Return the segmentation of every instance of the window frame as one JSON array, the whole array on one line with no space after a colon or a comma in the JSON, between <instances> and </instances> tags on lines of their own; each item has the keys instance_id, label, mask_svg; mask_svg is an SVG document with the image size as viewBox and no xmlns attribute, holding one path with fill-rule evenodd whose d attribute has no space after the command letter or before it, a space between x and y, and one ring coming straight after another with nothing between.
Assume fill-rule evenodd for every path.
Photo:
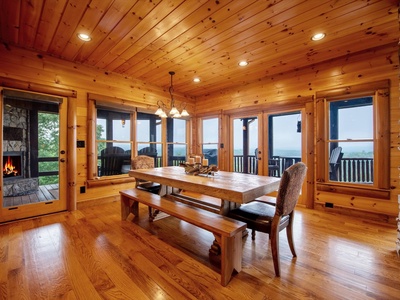
<instances>
[{"instance_id":1,"label":"window frame","mask_svg":"<svg viewBox=\"0 0 400 300\"><path fill-rule=\"evenodd\" d=\"M221 158L220 157L220 146L221 142L220 139L221 117L218 115L214 115L210 116L199 118L199 127L198 125L199 130L198 135L199 133L199 145L200 149L199 153L203 154L204 145L215 145L217 150L217 167L218 165L219 167ZM217 142L215 143L205 143L204 140L203 133L204 135L203 126L203 122L206 120L210 120L212 119L216 119L217 121Z\"/></svg>"},{"instance_id":2,"label":"window frame","mask_svg":"<svg viewBox=\"0 0 400 300\"><path fill-rule=\"evenodd\" d=\"M171 166L173 165L169 165L169 149L172 147L181 145L186 147L185 160L186 161L188 160L189 150L189 127L189 121L184 118L180 118L176 120L181 120L185 121L185 141L183 142L168 141L169 137L168 139L170 133L168 132L168 128L173 128L174 124L174 118L170 119L165 119L165 123L166 125L165 129L166 135L165 144L165 156L163 156L164 165L167 166ZM170 120L172 123L172 125L169 125L168 122ZM173 133L172 131L172 135L173 137Z\"/></svg>"},{"instance_id":3,"label":"window frame","mask_svg":"<svg viewBox=\"0 0 400 300\"><path fill-rule=\"evenodd\" d=\"M131 154L131 158L134 153L136 153L135 144L131 142L135 140L134 126L137 108L134 102L130 103L122 99L105 97L88 93L88 109L87 120L88 118L87 139L87 183L88 187L98 186L110 183L127 182L133 182L135 178L130 178L128 174L122 174L98 177L97 162L98 157L97 150L96 130L97 126L97 109L100 108L104 110L110 109L115 111L129 113L130 115L130 132ZM113 141L102 141L103 142L115 142Z\"/></svg>"},{"instance_id":4,"label":"window frame","mask_svg":"<svg viewBox=\"0 0 400 300\"><path fill-rule=\"evenodd\" d=\"M390 154L390 141L389 82L385 80L377 82L340 88L339 89L317 92L316 96L316 184L317 190L336 193L351 194L357 196L371 197L385 199L389 199L390 195L390 162L388 158ZM332 101L361 98L362 97L372 97L373 107L373 124L374 160L373 164L374 172L374 177L373 184L366 184L330 181L329 176L328 164L329 160L329 145L331 141L329 134L329 103Z\"/></svg>"},{"instance_id":5,"label":"window frame","mask_svg":"<svg viewBox=\"0 0 400 300\"><path fill-rule=\"evenodd\" d=\"M87 188L111 184L134 182L134 178L129 176L129 174L122 174L98 177L97 172L96 130L97 116L97 108L105 109L109 108L115 111L130 113L130 127L131 159L137 154L138 144L136 136L136 132L137 128L136 124L137 118L137 113L154 114L153 110L149 110L149 106L133 101L129 101L117 98L104 96L96 94L88 93L87 112L87 146L86 150L87 154ZM162 159L162 166L167 166L167 120L161 117L161 129ZM187 150L186 157L188 154L191 139L190 138L191 118L179 118L186 121L186 140Z\"/></svg>"}]
</instances>

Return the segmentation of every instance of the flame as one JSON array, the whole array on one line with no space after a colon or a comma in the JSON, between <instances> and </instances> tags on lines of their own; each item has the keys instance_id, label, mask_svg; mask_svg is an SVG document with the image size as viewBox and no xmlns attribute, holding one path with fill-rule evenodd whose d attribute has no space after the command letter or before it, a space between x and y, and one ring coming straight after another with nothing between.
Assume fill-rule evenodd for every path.
<instances>
[{"instance_id":1,"label":"flame","mask_svg":"<svg viewBox=\"0 0 400 300\"><path fill-rule=\"evenodd\" d=\"M18 170L14 170L16 169L16 167L12 165L12 161L10 156L9 155L7 161L4 166L3 173L5 175L12 175L16 176L18 174Z\"/></svg>"}]
</instances>

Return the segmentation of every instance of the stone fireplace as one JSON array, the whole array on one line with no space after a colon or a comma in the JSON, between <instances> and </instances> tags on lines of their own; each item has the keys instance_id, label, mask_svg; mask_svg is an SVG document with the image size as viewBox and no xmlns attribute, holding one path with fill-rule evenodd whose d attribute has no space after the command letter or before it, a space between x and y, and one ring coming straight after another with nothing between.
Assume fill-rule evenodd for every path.
<instances>
[{"instance_id":1,"label":"stone fireplace","mask_svg":"<svg viewBox=\"0 0 400 300\"><path fill-rule=\"evenodd\" d=\"M10 103L6 102L4 106L3 125L3 197L14 197L29 194L35 192L39 186L39 182L38 178L30 178L30 174L29 143L29 110L27 109L15 107Z\"/></svg>"}]
</instances>

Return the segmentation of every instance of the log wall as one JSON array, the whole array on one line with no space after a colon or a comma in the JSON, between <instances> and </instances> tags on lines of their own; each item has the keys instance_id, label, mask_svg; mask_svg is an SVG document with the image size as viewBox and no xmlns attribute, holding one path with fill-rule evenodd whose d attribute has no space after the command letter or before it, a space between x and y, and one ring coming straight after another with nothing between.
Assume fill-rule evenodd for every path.
<instances>
[{"instance_id":1,"label":"log wall","mask_svg":"<svg viewBox=\"0 0 400 300\"><path fill-rule=\"evenodd\" d=\"M314 195L314 203L334 202L338 208L351 208L361 212L395 216L398 210L397 196L399 192L400 140L399 75L398 68L399 62L397 44L371 50L366 52L347 56L340 59L266 78L255 83L233 89L227 89L195 99L177 95L177 101L188 101L188 110L203 115L220 111L225 112L234 109L262 109L270 105L301 99L313 97L317 91L381 80L390 79L391 150L390 154L391 170L390 174L391 192L390 200L383 200L359 197L356 202L348 195L337 195L333 200L328 192L321 192ZM0 76L50 86L75 90L77 94L76 107L77 140L87 140L87 93L93 93L130 100L141 104L143 108L155 109L157 100L168 99L168 91L139 81L102 70L71 63L17 48L0 46ZM86 189L86 193L80 195L78 187L86 185L87 175L87 157L86 148L77 148L76 178L77 198L78 205L91 200L102 201L101 199L118 199L118 191L129 187L133 183L125 183L108 186L96 186Z\"/></svg>"},{"instance_id":2,"label":"log wall","mask_svg":"<svg viewBox=\"0 0 400 300\"><path fill-rule=\"evenodd\" d=\"M328 209L324 207L325 202L333 203L334 208L329 210L337 212L349 212L356 215L376 217L380 219L393 221L398 212L397 196L400 192L399 187L400 152L399 141L400 118L399 95L399 58L397 45L393 45L369 50L369 51L344 57L339 59L266 78L262 81L233 89L226 89L218 93L209 94L197 99L196 113L202 115L220 110L223 114L234 113L245 110L270 111L272 106L277 105L288 106L290 100L302 108L303 99L316 98L316 93L320 91L385 80L390 80L390 120L391 124L390 157L386 158L390 161L390 199L380 199L372 197L355 197L349 194L333 193L325 191L316 191L314 183L312 188L314 192L309 194L313 201L312 206L321 209ZM315 153L315 135L312 149L307 142L307 153ZM303 199L303 205L310 207L309 199ZM308 165L311 169L315 158L308 161ZM315 122L318 115L314 114ZM227 131L222 135L229 135Z\"/></svg>"}]
</instances>

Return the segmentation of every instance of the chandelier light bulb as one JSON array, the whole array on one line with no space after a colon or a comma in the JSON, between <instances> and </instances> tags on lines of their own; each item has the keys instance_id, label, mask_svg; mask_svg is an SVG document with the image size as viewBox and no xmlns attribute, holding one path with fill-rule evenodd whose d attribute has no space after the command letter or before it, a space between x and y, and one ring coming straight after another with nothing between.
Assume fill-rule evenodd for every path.
<instances>
[{"instance_id":1,"label":"chandelier light bulb","mask_svg":"<svg viewBox=\"0 0 400 300\"><path fill-rule=\"evenodd\" d=\"M174 106L171 108L170 115L174 115L179 113L178 109Z\"/></svg>"},{"instance_id":2,"label":"chandelier light bulb","mask_svg":"<svg viewBox=\"0 0 400 300\"><path fill-rule=\"evenodd\" d=\"M181 113L181 116L184 117L189 116L189 114L186 109L183 109Z\"/></svg>"}]
</instances>

